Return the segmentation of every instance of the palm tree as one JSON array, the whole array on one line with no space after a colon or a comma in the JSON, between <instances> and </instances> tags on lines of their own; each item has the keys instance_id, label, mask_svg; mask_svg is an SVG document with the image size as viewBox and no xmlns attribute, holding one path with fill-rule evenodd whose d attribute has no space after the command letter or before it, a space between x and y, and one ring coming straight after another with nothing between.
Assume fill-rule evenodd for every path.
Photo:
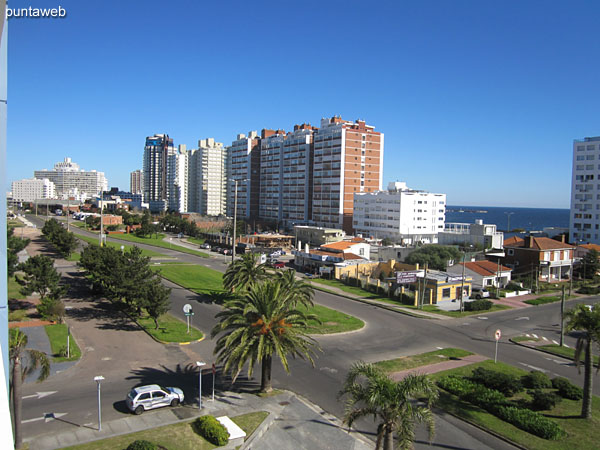
<instances>
[{"instance_id":1,"label":"palm tree","mask_svg":"<svg viewBox=\"0 0 600 450\"><path fill-rule=\"evenodd\" d=\"M262 366L261 381L261 392L268 392L272 390L271 381L271 370L273 353L278 356L285 370L289 373L288 355L309 360L314 367L313 355L319 347L315 340L307 336L308 324L310 320L319 321L313 314L308 314L295 308L298 301L283 282L278 278L264 280L260 283L251 283L245 293L226 302L223 310L215 316L220 321L213 329L211 334L213 338L224 331L217 341L214 352L217 356L217 363L224 363L224 371L231 373L234 382L245 364L248 363L248 377L252 376L254 365L260 362Z\"/></svg>"},{"instance_id":2,"label":"palm tree","mask_svg":"<svg viewBox=\"0 0 600 450\"><path fill-rule=\"evenodd\" d=\"M266 264L258 264L258 258L256 254L250 253L244 253L241 258L231 263L223 276L223 284L226 289L231 291L235 290L240 291L247 289L250 284L264 279L266 275Z\"/></svg>"},{"instance_id":3,"label":"palm tree","mask_svg":"<svg viewBox=\"0 0 600 450\"><path fill-rule=\"evenodd\" d=\"M581 304L566 313L565 317L568 322L566 326L567 332L574 331L579 331L580 333L577 339L575 354L575 360L578 371L582 352L585 352L584 371L584 382L582 408L581 414L582 418L590 419L592 416L592 404L593 362L592 347L593 343L600 344L600 306L594 305L591 309L586 305Z\"/></svg>"},{"instance_id":4,"label":"palm tree","mask_svg":"<svg viewBox=\"0 0 600 450\"><path fill-rule=\"evenodd\" d=\"M32 349L26 349L27 341L27 336L17 328L10 329L9 341L10 355L10 360L12 365L11 384L11 390L13 413L13 417L15 448L18 449L22 447L21 424L21 388L23 379L30 373L38 367L41 369L37 381L40 382L47 378L50 372L50 362L45 352ZM27 355L27 365L23 365L23 355Z\"/></svg>"},{"instance_id":5,"label":"palm tree","mask_svg":"<svg viewBox=\"0 0 600 450\"><path fill-rule=\"evenodd\" d=\"M297 279L295 275L297 271L293 270L288 270L284 271L278 271L277 276L285 289L289 292L292 301L294 302L294 307L298 303L308 308L313 306L314 289L311 285L302 280Z\"/></svg>"},{"instance_id":6,"label":"palm tree","mask_svg":"<svg viewBox=\"0 0 600 450\"><path fill-rule=\"evenodd\" d=\"M374 420L379 420L377 435L376 450L380 449L383 441L383 450L392 450L394 445L393 436L395 431L398 437L400 448L405 449L411 448L415 437L414 432L414 422L424 422L428 425L430 440L434 434L434 421L431 409L433 402L437 399L438 393L434 383L424 375L411 374L402 380L397 382L389 378L385 372L372 364L359 362L354 364L347 375L344 385L338 396L348 395L345 411L344 421L350 428L356 420L365 416L373 415ZM423 396L427 399L427 406L414 405L413 400Z\"/></svg>"}]
</instances>

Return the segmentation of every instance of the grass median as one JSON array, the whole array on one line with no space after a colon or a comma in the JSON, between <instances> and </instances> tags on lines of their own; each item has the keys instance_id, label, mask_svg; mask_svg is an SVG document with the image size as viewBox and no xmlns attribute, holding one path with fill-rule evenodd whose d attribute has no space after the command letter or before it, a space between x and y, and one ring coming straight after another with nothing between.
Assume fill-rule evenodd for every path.
<instances>
[{"instance_id":1,"label":"grass median","mask_svg":"<svg viewBox=\"0 0 600 450\"><path fill-rule=\"evenodd\" d=\"M396 359L380 361L374 364L388 373L396 372L411 369L417 367L433 364L453 359L457 359L474 354L465 350L454 348L446 348L425 353L397 358Z\"/></svg>"},{"instance_id":2,"label":"grass median","mask_svg":"<svg viewBox=\"0 0 600 450\"><path fill-rule=\"evenodd\" d=\"M106 244L108 246L116 249L121 251L121 246L123 246L125 250L129 250L133 245L124 244L116 243L118 242L107 241ZM98 245L98 238L90 237L89 236L77 235L78 238L88 243L94 245L92 244ZM165 256L155 251L145 249L141 249L144 256L153 257L165 257Z\"/></svg>"},{"instance_id":3,"label":"grass median","mask_svg":"<svg viewBox=\"0 0 600 450\"><path fill-rule=\"evenodd\" d=\"M171 450L210 450L218 447L207 441L194 431L193 421L189 421L182 423L177 423L172 425L168 425L133 433L100 440L80 445L65 448L65 450L104 450L125 449L131 443L136 440L145 440L159 445L163 448L167 448ZM230 418L245 431L247 440L260 424L268 417L268 413L263 411L258 411Z\"/></svg>"},{"instance_id":4,"label":"grass median","mask_svg":"<svg viewBox=\"0 0 600 450\"><path fill-rule=\"evenodd\" d=\"M545 296L532 299L526 300L523 302L532 305L541 305L561 301L561 297L562 296L559 295L555 296ZM577 297L572 295L573 296L566 296L566 300L572 299Z\"/></svg>"},{"instance_id":5,"label":"grass median","mask_svg":"<svg viewBox=\"0 0 600 450\"><path fill-rule=\"evenodd\" d=\"M196 341L203 338L203 333L191 325L189 334L187 331L187 323L182 321L168 313L159 317L159 327L157 330L153 319L149 316L145 316L136 320L139 325L148 333L156 339L163 342L172 343L179 343ZM191 322L193 326L193 316Z\"/></svg>"},{"instance_id":6,"label":"grass median","mask_svg":"<svg viewBox=\"0 0 600 450\"><path fill-rule=\"evenodd\" d=\"M54 363L55 362L61 362L78 360L81 356L81 352L72 334L69 339L69 358L66 357L67 339L67 333L68 329L66 324L56 324L54 325L47 325L44 327L50 343Z\"/></svg>"},{"instance_id":7,"label":"grass median","mask_svg":"<svg viewBox=\"0 0 600 450\"><path fill-rule=\"evenodd\" d=\"M158 236L154 235L147 237L141 237L131 234L117 234L109 235L109 239L122 240L142 244L150 245L162 248L175 250L181 252L190 254L201 257L208 258L209 254L177 245L163 240L165 238L165 234L159 233Z\"/></svg>"},{"instance_id":8,"label":"grass median","mask_svg":"<svg viewBox=\"0 0 600 450\"><path fill-rule=\"evenodd\" d=\"M444 390L440 390L440 397L436 405L447 411L503 436L524 447L533 450L554 450L575 448L580 449L598 449L598 439L593 431L600 425L600 397L593 396L593 416L590 421L579 417L581 410L581 401L576 401L564 399L550 410L541 412L546 416L557 423L567 434L565 438L555 441L543 439L526 432L504 421L482 409L460 399ZM520 377L528 372L500 362L496 364L490 359L482 362L430 375L433 380L449 375L456 375L460 377L469 377L475 368L480 367L513 375ZM525 391L515 396L517 400L528 402L530 397Z\"/></svg>"},{"instance_id":9,"label":"grass median","mask_svg":"<svg viewBox=\"0 0 600 450\"><path fill-rule=\"evenodd\" d=\"M567 359L574 360L575 353L575 349L570 347L553 344L537 344L540 342L545 342L544 339L525 336L518 336L510 339L516 343L521 343L527 345L529 342L534 344L529 346L537 349L538 348L548 352ZM594 355L593 358L594 364L598 365L600 361L599 357ZM581 362L586 358L582 353Z\"/></svg>"}]
</instances>

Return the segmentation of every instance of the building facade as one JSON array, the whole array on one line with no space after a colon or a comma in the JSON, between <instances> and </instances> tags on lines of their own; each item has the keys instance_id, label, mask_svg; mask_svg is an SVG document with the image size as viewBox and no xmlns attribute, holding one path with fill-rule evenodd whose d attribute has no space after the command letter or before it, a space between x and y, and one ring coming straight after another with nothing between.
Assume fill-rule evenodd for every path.
<instances>
[{"instance_id":1,"label":"building facade","mask_svg":"<svg viewBox=\"0 0 600 450\"><path fill-rule=\"evenodd\" d=\"M193 165L193 169L196 173L191 172L189 177L195 177L195 190L192 194L197 201L197 211L192 211L205 215L218 216L225 215L226 209L227 187L227 152L222 143L216 142L213 138L203 139L198 141L198 148L194 155L196 159Z\"/></svg>"},{"instance_id":2,"label":"building facade","mask_svg":"<svg viewBox=\"0 0 600 450\"><path fill-rule=\"evenodd\" d=\"M130 192L133 194L143 194L143 170L136 170L130 173Z\"/></svg>"},{"instance_id":3,"label":"building facade","mask_svg":"<svg viewBox=\"0 0 600 450\"><path fill-rule=\"evenodd\" d=\"M278 223L282 220L282 198L281 194L282 174L282 147L285 136L285 130L271 130L263 129L261 133L260 150L260 183L259 206L259 218L262 220L272 221Z\"/></svg>"},{"instance_id":4,"label":"building facade","mask_svg":"<svg viewBox=\"0 0 600 450\"><path fill-rule=\"evenodd\" d=\"M503 249L504 234L497 231L497 226L494 224L484 224L482 220L478 219L473 224L463 223L445 223L444 229L438 235L438 243L442 245L478 245L485 249L493 248L494 249Z\"/></svg>"},{"instance_id":5,"label":"building facade","mask_svg":"<svg viewBox=\"0 0 600 450\"><path fill-rule=\"evenodd\" d=\"M416 242L429 243L436 243L438 233L444 229L446 198L446 194L438 194L410 189L402 182L391 182L388 186L388 190L369 193L354 193L354 214L353 225L356 232L366 237L383 238L389 238L398 243L407 244L412 244Z\"/></svg>"},{"instance_id":6,"label":"building facade","mask_svg":"<svg viewBox=\"0 0 600 450\"><path fill-rule=\"evenodd\" d=\"M575 244L588 243L600 244L600 136L598 137L587 137L573 142L573 154L570 217L570 241Z\"/></svg>"},{"instance_id":7,"label":"building facade","mask_svg":"<svg viewBox=\"0 0 600 450\"><path fill-rule=\"evenodd\" d=\"M346 235L344 231L340 229L333 229L302 225L294 226L294 232L296 239L296 245L304 244L308 244L312 246L318 246L343 240Z\"/></svg>"},{"instance_id":8,"label":"building facade","mask_svg":"<svg viewBox=\"0 0 600 450\"><path fill-rule=\"evenodd\" d=\"M41 180L47 179L53 183L55 187L56 196L61 199L66 199L69 197L74 197L82 200L96 196L108 188L108 182L103 172L99 172L95 170L87 171L80 169L79 165L73 162L68 156L61 162L55 164L53 170L46 170L34 171L34 178Z\"/></svg>"},{"instance_id":9,"label":"building facade","mask_svg":"<svg viewBox=\"0 0 600 450\"><path fill-rule=\"evenodd\" d=\"M502 262L502 264L512 269L514 274L537 274L536 278L539 278L549 282L554 281L559 281L567 279L571 276L575 247L564 242L544 237L525 236L524 239L514 236L504 240L505 257Z\"/></svg>"},{"instance_id":10,"label":"building facade","mask_svg":"<svg viewBox=\"0 0 600 450\"><path fill-rule=\"evenodd\" d=\"M18 201L34 202L39 199L49 199L56 198L56 195L54 183L46 179L25 179L12 182L12 192L13 200Z\"/></svg>"},{"instance_id":11,"label":"building facade","mask_svg":"<svg viewBox=\"0 0 600 450\"><path fill-rule=\"evenodd\" d=\"M281 183L279 193L281 197L281 219L286 226L292 226L297 223L305 222L311 220L312 216L313 170L313 134L316 129L308 124L294 126L294 131L287 134L282 143L281 174Z\"/></svg>"},{"instance_id":12,"label":"building facade","mask_svg":"<svg viewBox=\"0 0 600 450\"><path fill-rule=\"evenodd\" d=\"M173 140L166 134L155 134L157 135L147 137L145 143L143 161L143 174L144 184L143 188L144 202L149 203L151 210L166 210L168 206L169 196L172 185L169 184L169 163L173 163L176 150L173 144Z\"/></svg>"},{"instance_id":13,"label":"building facade","mask_svg":"<svg viewBox=\"0 0 600 450\"><path fill-rule=\"evenodd\" d=\"M260 139L256 131L250 131L247 136L244 134L238 134L237 137L227 149L227 167L228 171L227 196L227 206L226 215L233 218L235 205L235 185L234 180L238 180L237 187L237 216L249 220L253 220L258 217L260 184Z\"/></svg>"},{"instance_id":14,"label":"building facade","mask_svg":"<svg viewBox=\"0 0 600 450\"><path fill-rule=\"evenodd\" d=\"M314 134L313 195L312 218L317 226L343 229L347 232L353 231L354 194L358 193L378 191L382 189L384 138L383 133L375 132L373 126L366 125L364 121L358 120L354 123L346 121L338 116L322 119L320 127Z\"/></svg>"}]
</instances>

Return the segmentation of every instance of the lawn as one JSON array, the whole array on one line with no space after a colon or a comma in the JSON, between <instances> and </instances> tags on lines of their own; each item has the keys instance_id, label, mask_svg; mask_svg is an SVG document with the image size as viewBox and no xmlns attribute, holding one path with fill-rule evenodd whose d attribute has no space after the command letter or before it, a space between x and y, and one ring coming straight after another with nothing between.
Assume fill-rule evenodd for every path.
<instances>
[{"instance_id":1,"label":"lawn","mask_svg":"<svg viewBox=\"0 0 600 450\"><path fill-rule=\"evenodd\" d=\"M50 342L54 362L58 362L78 360L81 356L81 352L72 334L69 341L70 354L69 358L61 356L59 355L62 349L66 350L67 342L67 325L63 324L56 324L54 325L46 325L45 330Z\"/></svg>"},{"instance_id":2,"label":"lawn","mask_svg":"<svg viewBox=\"0 0 600 450\"><path fill-rule=\"evenodd\" d=\"M381 300L391 302L399 305L399 302L395 302L389 298L378 295L371 292L366 291L359 287L346 285L342 282L338 280L318 279L312 279L310 283L316 283L337 288L347 293L355 295L364 298L370 299Z\"/></svg>"},{"instance_id":3,"label":"lawn","mask_svg":"<svg viewBox=\"0 0 600 450\"><path fill-rule=\"evenodd\" d=\"M477 311L466 311L462 312L456 311L447 311L441 310L435 305L423 305L422 311L431 312L451 317L465 317L473 315L481 314L485 314L502 310L511 309L511 306L497 304L493 304L489 310ZM412 308L417 309L413 305L408 308Z\"/></svg>"},{"instance_id":4,"label":"lawn","mask_svg":"<svg viewBox=\"0 0 600 450\"><path fill-rule=\"evenodd\" d=\"M559 356L569 359L574 360L575 350L574 348L567 347L554 344L543 345L535 346L535 348L539 348ZM512 341L518 343L527 343L527 341L539 342L543 339L524 336L518 336L510 339ZM599 356L593 356L595 366L599 364ZM585 357L582 353L582 363Z\"/></svg>"},{"instance_id":5,"label":"lawn","mask_svg":"<svg viewBox=\"0 0 600 450\"><path fill-rule=\"evenodd\" d=\"M200 245L204 243L206 239L202 238L190 237L186 239L192 243L194 243Z\"/></svg>"},{"instance_id":6,"label":"lawn","mask_svg":"<svg viewBox=\"0 0 600 450\"><path fill-rule=\"evenodd\" d=\"M120 250L122 244L125 250L129 250L132 246L130 245L117 243L115 242L107 241L106 245L113 248ZM150 250L145 249L141 249L144 256L155 257L165 257L165 256L157 252ZM79 235L77 235L78 238L90 244L98 244L98 240L97 238Z\"/></svg>"},{"instance_id":7,"label":"lawn","mask_svg":"<svg viewBox=\"0 0 600 450\"><path fill-rule=\"evenodd\" d=\"M474 354L465 350L454 348L447 348L425 353L397 358L398 359L380 361L374 364L388 373L396 372L426 365L434 364L452 359L457 359Z\"/></svg>"},{"instance_id":8,"label":"lawn","mask_svg":"<svg viewBox=\"0 0 600 450\"><path fill-rule=\"evenodd\" d=\"M593 416L591 420L587 421L578 417L581 411L581 401L575 401L564 399L552 410L542 412L547 416L558 423L567 433L567 437L557 441L552 441L539 438L507 423L479 408L469 403L462 401L455 396L440 389L440 397L436 405L452 413L493 431L529 449L535 450L582 449L598 449L598 439L594 432L600 425L600 397L593 396ZM466 377L477 367L482 366L488 369L500 371L519 376L526 374L528 372L500 362L496 364L490 359L482 362L471 365L433 374L430 377L435 380L450 374ZM527 393L520 396L527 397Z\"/></svg>"},{"instance_id":9,"label":"lawn","mask_svg":"<svg viewBox=\"0 0 600 450\"><path fill-rule=\"evenodd\" d=\"M24 227L25 226L23 222L20 220L16 219L12 219L7 221L7 228L13 227L14 228Z\"/></svg>"},{"instance_id":10,"label":"lawn","mask_svg":"<svg viewBox=\"0 0 600 450\"><path fill-rule=\"evenodd\" d=\"M68 261L75 262L80 260L81 254L78 252L74 252L67 258L65 259Z\"/></svg>"},{"instance_id":11,"label":"lawn","mask_svg":"<svg viewBox=\"0 0 600 450\"><path fill-rule=\"evenodd\" d=\"M109 239L123 240L131 242L144 244L169 249L202 257L209 257L208 253L201 252L174 244L163 240L166 235L158 233L158 238L155 234L149 237L139 237L133 234L117 234L109 235Z\"/></svg>"},{"instance_id":12,"label":"lawn","mask_svg":"<svg viewBox=\"0 0 600 450\"><path fill-rule=\"evenodd\" d=\"M314 314L321 320L322 324L312 321L308 323L312 328L309 332L316 334L328 334L351 331L359 329L364 326L364 322L357 318L329 308L319 305L315 305L307 311L305 308L300 308L309 313Z\"/></svg>"},{"instance_id":13,"label":"lawn","mask_svg":"<svg viewBox=\"0 0 600 450\"><path fill-rule=\"evenodd\" d=\"M166 266L162 265L153 267L154 270L160 270L161 276L177 284L202 295L210 295L211 292L223 292L222 277L222 273L212 269L199 265L176 265Z\"/></svg>"},{"instance_id":14,"label":"lawn","mask_svg":"<svg viewBox=\"0 0 600 450\"><path fill-rule=\"evenodd\" d=\"M210 450L217 447L207 441L195 432L192 426L192 421L159 427L129 434L123 435L66 448L65 450L123 450L132 442L139 439L147 440L170 450ZM259 411L230 418L247 433L246 440L251 434L248 430L254 431L269 414L263 411Z\"/></svg>"},{"instance_id":15,"label":"lawn","mask_svg":"<svg viewBox=\"0 0 600 450\"><path fill-rule=\"evenodd\" d=\"M159 319L159 326L158 331L155 327L154 320L148 316L138 319L137 318L137 323L144 328L146 332L147 332L155 338L163 342L173 343L177 343L195 341L200 339L204 336L202 332L193 327L193 315L191 323L190 333L187 332L187 323L182 321L168 313L163 315Z\"/></svg>"},{"instance_id":16,"label":"lawn","mask_svg":"<svg viewBox=\"0 0 600 450\"><path fill-rule=\"evenodd\" d=\"M532 305L539 305L561 301L561 296L559 295L557 296L549 296L539 297L534 299L526 300L523 302ZM573 298L575 298L575 296L571 296L571 297L566 296L566 300Z\"/></svg>"},{"instance_id":17,"label":"lawn","mask_svg":"<svg viewBox=\"0 0 600 450\"><path fill-rule=\"evenodd\" d=\"M8 277L8 281L7 285L8 289L8 298L11 299L21 299L26 298L20 292L21 286L17 282L14 275L10 277Z\"/></svg>"}]
</instances>

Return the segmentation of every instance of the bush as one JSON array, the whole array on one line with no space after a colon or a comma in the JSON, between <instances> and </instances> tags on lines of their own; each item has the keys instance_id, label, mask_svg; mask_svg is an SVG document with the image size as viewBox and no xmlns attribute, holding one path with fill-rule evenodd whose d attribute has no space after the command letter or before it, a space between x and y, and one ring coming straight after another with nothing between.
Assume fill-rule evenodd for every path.
<instances>
[{"instance_id":1,"label":"bush","mask_svg":"<svg viewBox=\"0 0 600 450\"><path fill-rule=\"evenodd\" d=\"M15 310L9 312L9 321L23 321L27 316L27 311L25 310Z\"/></svg>"},{"instance_id":2,"label":"bush","mask_svg":"<svg viewBox=\"0 0 600 450\"><path fill-rule=\"evenodd\" d=\"M479 299L481 300L476 300L464 303L464 307L465 311L480 311L489 310L493 306L493 302L489 301L491 300Z\"/></svg>"},{"instance_id":3,"label":"bush","mask_svg":"<svg viewBox=\"0 0 600 450\"><path fill-rule=\"evenodd\" d=\"M504 395L499 390L491 389L479 384L475 384L475 388L470 392L466 393L463 398L467 401L481 407L486 410L493 413L498 406L509 404Z\"/></svg>"},{"instance_id":4,"label":"bush","mask_svg":"<svg viewBox=\"0 0 600 450\"><path fill-rule=\"evenodd\" d=\"M517 291L522 289L522 287L518 284L514 282L511 282L507 284L504 289L508 291Z\"/></svg>"},{"instance_id":5,"label":"bush","mask_svg":"<svg viewBox=\"0 0 600 450\"><path fill-rule=\"evenodd\" d=\"M558 393L561 397L572 400L581 400L583 397L583 390L577 386L572 384L569 380L563 377L557 377L552 380L552 387L558 390Z\"/></svg>"},{"instance_id":6,"label":"bush","mask_svg":"<svg viewBox=\"0 0 600 450\"><path fill-rule=\"evenodd\" d=\"M472 391L477 385L471 381L462 377L456 376L445 376L447 377L440 378L437 382L438 386L445 390L462 398L465 395Z\"/></svg>"},{"instance_id":7,"label":"bush","mask_svg":"<svg viewBox=\"0 0 600 450\"><path fill-rule=\"evenodd\" d=\"M600 289L599 287L587 286L582 286L576 291L579 293L589 295L596 295L600 293Z\"/></svg>"},{"instance_id":8,"label":"bush","mask_svg":"<svg viewBox=\"0 0 600 450\"><path fill-rule=\"evenodd\" d=\"M157 450L158 446L153 443L145 440L137 440L130 443L126 449L127 450Z\"/></svg>"},{"instance_id":9,"label":"bush","mask_svg":"<svg viewBox=\"0 0 600 450\"><path fill-rule=\"evenodd\" d=\"M552 383L549 377L544 373L540 371L533 370L528 374L522 376L521 381L522 385L526 388L533 389L544 389L552 387Z\"/></svg>"},{"instance_id":10,"label":"bush","mask_svg":"<svg viewBox=\"0 0 600 450\"><path fill-rule=\"evenodd\" d=\"M213 444L218 446L222 446L227 444L229 440L229 435L225 427L212 415L206 415L194 420L193 427L196 432Z\"/></svg>"},{"instance_id":11,"label":"bush","mask_svg":"<svg viewBox=\"0 0 600 450\"><path fill-rule=\"evenodd\" d=\"M556 404L563 399L553 392L545 392L539 389L535 389L537 390L527 392L532 396L531 409L539 411L552 409Z\"/></svg>"},{"instance_id":12,"label":"bush","mask_svg":"<svg viewBox=\"0 0 600 450\"><path fill-rule=\"evenodd\" d=\"M481 384L491 389L495 389L501 392L506 396L511 396L518 392L522 391L523 389L520 379L515 376L483 368L484 367L478 367L473 372L470 378L473 382Z\"/></svg>"},{"instance_id":13,"label":"bush","mask_svg":"<svg viewBox=\"0 0 600 450\"><path fill-rule=\"evenodd\" d=\"M564 436L564 432L560 426L540 413L532 411L528 409L523 409L512 406L502 406L497 409L496 415L501 419L525 431L545 439L552 440L557 440Z\"/></svg>"}]
</instances>

